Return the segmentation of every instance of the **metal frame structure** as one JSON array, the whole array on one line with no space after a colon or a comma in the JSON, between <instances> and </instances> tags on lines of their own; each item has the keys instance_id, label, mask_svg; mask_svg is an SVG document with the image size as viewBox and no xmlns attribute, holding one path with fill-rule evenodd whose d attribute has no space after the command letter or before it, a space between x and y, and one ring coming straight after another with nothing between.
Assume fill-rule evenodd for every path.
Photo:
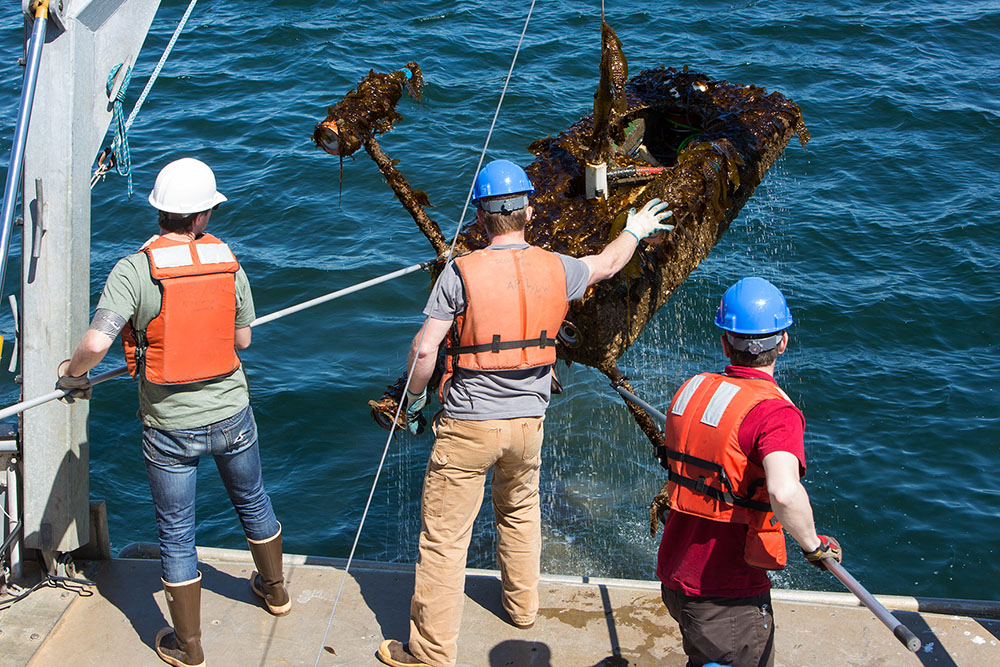
<instances>
[{"instance_id":1,"label":"metal frame structure","mask_svg":"<svg viewBox=\"0 0 1000 667\"><path fill-rule=\"evenodd\" d=\"M19 348L23 399L50 391L55 385L57 363L68 357L87 326L90 309L90 174L113 115L105 92L109 71L118 64L135 62L160 0L52 0L38 68L23 161L22 202L23 219ZM4 538L19 524L21 546L38 550L51 566L59 553L69 552L90 542L88 404L83 400L70 405L52 402L21 414L16 449L6 469L6 502L17 510L19 480L22 516L5 517ZM34 1L21 0L29 35L35 23ZM18 574L17 540L10 557L12 573Z\"/></svg>"}]
</instances>

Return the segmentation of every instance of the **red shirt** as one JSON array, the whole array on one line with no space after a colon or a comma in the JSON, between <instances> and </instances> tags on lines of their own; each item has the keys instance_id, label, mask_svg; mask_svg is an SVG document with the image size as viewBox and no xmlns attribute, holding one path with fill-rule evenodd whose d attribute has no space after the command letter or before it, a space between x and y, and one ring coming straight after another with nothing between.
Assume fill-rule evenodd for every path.
<instances>
[{"instance_id":1,"label":"red shirt","mask_svg":"<svg viewBox=\"0 0 1000 667\"><path fill-rule=\"evenodd\" d=\"M740 524L719 522L678 512L668 512L658 553L657 576L665 586L691 596L742 598L761 594L771 589L766 571L745 564L743 555L747 526ZM805 474L804 436L804 416L794 405L778 398L761 402L749 412L740 426L738 440L741 448L753 462L760 463L767 454L776 451L786 451L795 455L800 463L800 474ZM734 377L774 379L765 372L747 367L727 366L724 373Z\"/></svg>"}]
</instances>

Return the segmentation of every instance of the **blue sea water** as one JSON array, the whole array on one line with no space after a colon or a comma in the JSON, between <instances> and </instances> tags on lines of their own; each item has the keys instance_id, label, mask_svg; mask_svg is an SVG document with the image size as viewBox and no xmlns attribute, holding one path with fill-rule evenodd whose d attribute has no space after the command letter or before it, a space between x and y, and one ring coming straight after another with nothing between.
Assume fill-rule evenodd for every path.
<instances>
[{"instance_id":1,"label":"blue sea water","mask_svg":"<svg viewBox=\"0 0 1000 667\"><path fill-rule=\"evenodd\" d=\"M719 0L693 3L606 0L607 20L622 40L631 73L663 64L782 92L800 104L813 138L804 150L794 140L727 233L619 362L642 396L661 407L689 374L724 365L711 319L721 291L744 274L768 277L785 291L795 318L790 351L780 359L778 379L807 416L808 487L819 531L841 540L848 569L874 593L1000 600L998 448L1000 444L998 198L1000 119L1000 5L994 0L805 3ZM250 3L200 3L129 134L137 195L128 200L123 178L113 176L93 189L92 304L115 260L138 247L156 228L145 197L163 163L190 154L211 164L229 201L213 217L211 230L231 243L251 278L258 316L432 257L432 250L364 154L345 160L341 185L338 161L311 145L312 128L371 68L386 71L417 60L427 80L422 101L401 100L402 120L381 144L414 186L427 192L447 237L454 233L530 3L358 0L318 3L267 0ZM258 328L245 357L261 439L266 481L290 552L345 557L352 547L388 436L369 418L367 402L400 376L430 283L420 272ZM657 540L649 537L647 506L665 479L645 440L602 375L587 367L560 368L566 391L549 409L543 478L544 572L653 579ZM535 7L486 153L527 164L529 142L559 132L591 110L600 52L600 1L554 0ZM90 424L92 495L107 500L113 547L157 539L140 450L133 383L117 379L95 389ZM399 434L389 447L355 557L411 563L415 559L420 487L432 439ZM0 18L0 156L8 158L20 89L21 16L10 6ZM199 477L198 540L201 545L243 548L237 520L208 460ZM130 109L188 3L163 1L136 66L126 105ZM838 590L837 582L796 557L775 580L779 587ZM475 531L469 566L494 568L492 514L485 508ZM4 405L19 399L11 374L1 371ZM118 349L98 371L122 365ZM12 334L10 315L0 317L0 334Z\"/></svg>"}]
</instances>

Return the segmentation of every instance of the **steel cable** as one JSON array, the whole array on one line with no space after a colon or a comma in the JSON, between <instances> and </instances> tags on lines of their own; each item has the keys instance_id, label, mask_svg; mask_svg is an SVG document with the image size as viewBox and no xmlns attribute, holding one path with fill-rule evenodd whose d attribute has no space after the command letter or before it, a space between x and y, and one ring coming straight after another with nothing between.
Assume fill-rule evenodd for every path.
<instances>
[{"instance_id":1,"label":"steel cable","mask_svg":"<svg viewBox=\"0 0 1000 667\"><path fill-rule=\"evenodd\" d=\"M387 455L403 408L404 400L400 400L396 410L365 506L345 567L343 576L315 662L317 667L326 646L326 642L349 572L356 550ZM526 32L536 1L532 0L493 116L474 174L477 176L482 167L497 120ZM463 209L445 259L445 263L451 259L472 197L475 183L475 175L469 188ZM418 355L414 355L407 372L407 379L402 391L401 398L406 395L409 388L413 369ZM420 336L414 349L419 349L427 330L422 327ZM432 289L432 294L440 288L437 281Z\"/></svg>"}]
</instances>

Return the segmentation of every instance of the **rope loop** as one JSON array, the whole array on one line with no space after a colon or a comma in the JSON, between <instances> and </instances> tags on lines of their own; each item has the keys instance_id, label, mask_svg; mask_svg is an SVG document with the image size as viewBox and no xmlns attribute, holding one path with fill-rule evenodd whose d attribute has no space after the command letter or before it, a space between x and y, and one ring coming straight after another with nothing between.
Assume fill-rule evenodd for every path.
<instances>
[{"instance_id":1,"label":"rope loop","mask_svg":"<svg viewBox=\"0 0 1000 667\"><path fill-rule=\"evenodd\" d=\"M132 72L131 65L126 69L122 83L117 92L112 99L115 78L125 63L120 63L111 69L106 86L106 92L112 104L112 122L115 129L115 134L111 147L115 160L115 166L119 175L127 176L127 190L130 200L133 194L133 187L131 171L131 165L123 107L123 104L130 81Z\"/></svg>"}]
</instances>

